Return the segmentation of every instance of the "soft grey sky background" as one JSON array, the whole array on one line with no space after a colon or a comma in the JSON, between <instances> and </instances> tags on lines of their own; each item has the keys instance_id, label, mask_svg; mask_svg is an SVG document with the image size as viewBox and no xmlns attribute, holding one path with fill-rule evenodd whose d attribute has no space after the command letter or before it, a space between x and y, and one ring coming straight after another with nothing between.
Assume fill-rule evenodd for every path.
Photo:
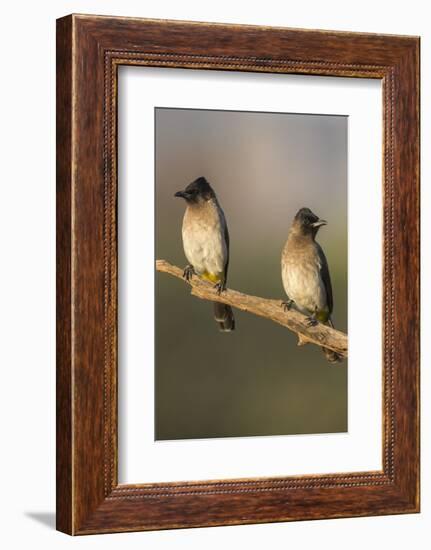
<instances>
[{"instance_id":1,"label":"soft grey sky background","mask_svg":"<svg viewBox=\"0 0 431 550\"><path fill-rule=\"evenodd\" d=\"M198 176L204 175L215 189L226 215L231 241L228 286L255 295L284 299L280 270L280 256L292 218L300 207L307 206L330 223L320 231L318 238L328 258L334 290L334 321L337 328L347 331L347 118L339 116L192 110L156 108L156 255L182 266L186 264L181 238L181 226L185 203L172 196ZM237 330L230 334L219 334L212 318L211 305L190 296L186 285L164 274L156 274L156 435L157 439L277 434L335 432L347 430L347 363L331 367L314 345L298 348L293 334L269 321L236 311Z\"/></svg>"}]
</instances>

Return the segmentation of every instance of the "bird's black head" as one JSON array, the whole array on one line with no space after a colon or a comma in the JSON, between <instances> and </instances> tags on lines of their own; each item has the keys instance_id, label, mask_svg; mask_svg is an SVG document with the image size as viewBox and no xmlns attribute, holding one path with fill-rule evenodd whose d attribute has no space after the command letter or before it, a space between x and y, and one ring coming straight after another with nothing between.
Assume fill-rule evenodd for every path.
<instances>
[{"instance_id":1,"label":"bird's black head","mask_svg":"<svg viewBox=\"0 0 431 550\"><path fill-rule=\"evenodd\" d=\"M321 219L316 215L308 208L302 208L296 213L292 227L296 232L306 235L311 235L314 237L317 233L318 229L322 226L327 224L326 221Z\"/></svg>"},{"instance_id":2,"label":"bird's black head","mask_svg":"<svg viewBox=\"0 0 431 550\"><path fill-rule=\"evenodd\" d=\"M215 193L205 177L199 177L187 186L184 191L179 191L175 193L175 197L180 197L185 199L187 203L198 204L196 203L207 201L215 197Z\"/></svg>"}]
</instances>

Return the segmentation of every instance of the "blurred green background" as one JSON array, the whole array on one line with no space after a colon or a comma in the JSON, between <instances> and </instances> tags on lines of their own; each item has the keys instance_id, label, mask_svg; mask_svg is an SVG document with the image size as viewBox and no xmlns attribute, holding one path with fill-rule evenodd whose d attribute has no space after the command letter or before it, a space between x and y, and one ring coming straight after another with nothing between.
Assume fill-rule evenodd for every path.
<instances>
[{"instance_id":1,"label":"blurred green background","mask_svg":"<svg viewBox=\"0 0 431 550\"><path fill-rule=\"evenodd\" d=\"M156 257L183 267L187 262L182 248L181 227L186 203L173 195L199 176L205 176L213 186L226 215L231 241L228 286L246 293L281 300L285 298L280 271L280 256L293 217L298 209L305 206L330 223L317 234L328 259L334 292L333 320L337 328L347 332L347 118L339 116L236 112L156 108ZM343 432L347 431L347 362L330 366L317 346L309 345L299 348L294 333L270 321L235 310L236 332L219 333L214 321L211 304L191 296L188 285L166 274L156 272L156 440L175 439Z\"/></svg>"}]
</instances>

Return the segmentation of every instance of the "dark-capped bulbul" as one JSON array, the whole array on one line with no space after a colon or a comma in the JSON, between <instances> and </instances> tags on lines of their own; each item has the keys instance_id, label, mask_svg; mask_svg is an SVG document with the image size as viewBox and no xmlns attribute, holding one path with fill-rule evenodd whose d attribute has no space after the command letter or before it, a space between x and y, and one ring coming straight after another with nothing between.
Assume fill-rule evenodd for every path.
<instances>
[{"instance_id":1,"label":"dark-capped bulbul","mask_svg":"<svg viewBox=\"0 0 431 550\"><path fill-rule=\"evenodd\" d=\"M319 228L328 223L314 214L309 208L301 208L295 216L289 231L287 240L283 249L281 259L281 268L283 285L289 300L281 304L288 310L294 305L301 312L307 316L310 325L314 325L319 322L333 327L331 316L333 309L333 299L332 288L327 260L321 247L315 240ZM341 356L332 350L321 347L328 361L333 363L341 361Z\"/></svg>"},{"instance_id":2,"label":"dark-capped bulbul","mask_svg":"<svg viewBox=\"0 0 431 550\"><path fill-rule=\"evenodd\" d=\"M212 187L204 177L200 177L191 183L182 191L178 191L174 196L183 198L186 202L186 209L183 220L182 231L182 238L185 255L189 263L184 271L184 276L188 281L194 274L214 284L219 293L226 289L229 260L229 235L225 216ZM225 304L214 302L214 315L221 332L229 332L235 329L235 322L232 308Z\"/></svg>"}]
</instances>

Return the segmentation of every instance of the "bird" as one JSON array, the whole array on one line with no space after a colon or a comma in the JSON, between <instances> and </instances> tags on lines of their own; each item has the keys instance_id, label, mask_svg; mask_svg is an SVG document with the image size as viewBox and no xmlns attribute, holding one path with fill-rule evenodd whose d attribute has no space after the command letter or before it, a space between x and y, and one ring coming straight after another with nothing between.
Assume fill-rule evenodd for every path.
<instances>
[{"instance_id":1,"label":"bird","mask_svg":"<svg viewBox=\"0 0 431 550\"><path fill-rule=\"evenodd\" d=\"M226 290L229 261L229 234L225 216L217 198L215 191L205 177L201 176L194 180L183 190L175 193L175 197L183 198L187 204L182 225L182 237L184 252L189 263L184 270L183 276L188 281L195 275L213 284L217 290L218 294ZM221 332L229 332L235 330L235 320L232 309L229 305L217 302L213 302L214 316Z\"/></svg>"},{"instance_id":2,"label":"bird","mask_svg":"<svg viewBox=\"0 0 431 550\"><path fill-rule=\"evenodd\" d=\"M293 306L307 316L308 326L314 326L319 322L334 327L331 317L333 310L333 295L328 263L325 255L319 243L315 240L318 230L323 226L327 224L326 220L321 219L308 208L303 207L297 212L291 225L286 242L283 248L281 258L281 270L283 286L289 300L282 302L282 306L286 311ZM332 363L340 362L342 358L339 354L327 348L321 347L327 360Z\"/></svg>"}]
</instances>

